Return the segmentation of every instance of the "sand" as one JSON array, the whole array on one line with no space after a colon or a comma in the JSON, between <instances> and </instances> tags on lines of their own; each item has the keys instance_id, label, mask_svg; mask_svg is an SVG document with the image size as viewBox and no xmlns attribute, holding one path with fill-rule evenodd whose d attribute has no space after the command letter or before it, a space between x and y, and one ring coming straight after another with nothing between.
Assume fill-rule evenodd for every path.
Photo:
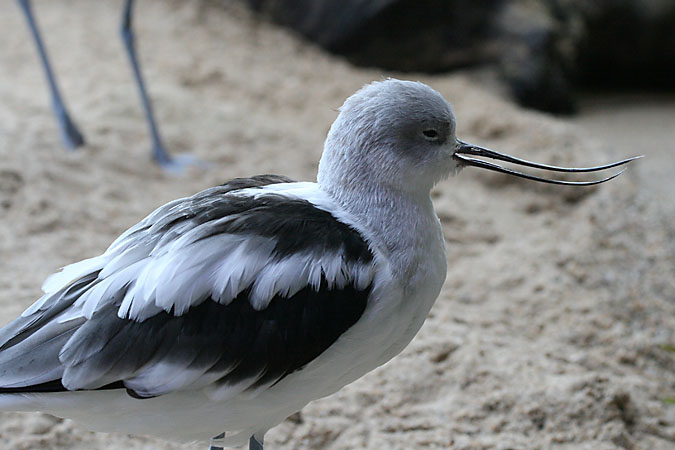
<instances>
[{"instance_id":1,"label":"sand","mask_svg":"<svg viewBox=\"0 0 675 450\"><path fill-rule=\"evenodd\" d=\"M423 448L484 449L670 449L675 442L675 227L674 223L675 103L591 102L580 119L565 121L521 109L483 87L472 75L408 76L432 85L454 104L460 138L546 163L589 165L640 152L647 155L618 179L597 188L579 189L541 185L469 169L438 186L432 194L444 227L449 267L444 289L419 335L400 356L329 398L316 401L266 435L269 449L400 449ZM63 265L101 253L117 235L161 204L235 177L270 172L313 181L325 134L343 100L366 82L397 74L355 68L310 46L281 29L258 21L240 6L222 2L142 0L136 7L141 58L166 142L173 153L189 153L211 164L209 171L194 168L181 177L166 175L150 162L146 127L117 31L122 2L36 1L35 8L69 106L89 143L75 152L63 151L31 39L15 2L0 3L0 289L0 323L7 322L40 296L41 281ZM84 432L76 424L37 413L0 413L0 449L174 449L193 448L144 438Z\"/></svg>"}]
</instances>

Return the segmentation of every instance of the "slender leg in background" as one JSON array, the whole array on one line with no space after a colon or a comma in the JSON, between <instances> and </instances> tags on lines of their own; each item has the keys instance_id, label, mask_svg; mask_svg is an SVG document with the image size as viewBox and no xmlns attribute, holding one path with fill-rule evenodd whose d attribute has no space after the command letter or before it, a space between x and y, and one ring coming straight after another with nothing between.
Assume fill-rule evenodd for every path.
<instances>
[{"instance_id":1,"label":"slender leg in background","mask_svg":"<svg viewBox=\"0 0 675 450\"><path fill-rule=\"evenodd\" d=\"M22 9L32 33L46 76L51 94L53 110L58 120L64 144L68 149L74 149L84 144L84 140L82 135L70 117L59 91L54 75L50 66L49 60L44 46L34 17L32 11L30 0L17 0Z\"/></svg>"},{"instance_id":2,"label":"slender leg in background","mask_svg":"<svg viewBox=\"0 0 675 450\"><path fill-rule=\"evenodd\" d=\"M171 156L166 150L159 133L151 103L145 86L136 53L134 36L132 26L132 12L134 0L126 0L124 7L122 20L121 33L132 67L139 91L152 139L152 157L162 168L169 172L176 173L181 173L186 166L191 165L199 166L206 169L208 165L190 155Z\"/></svg>"},{"instance_id":3,"label":"slender leg in background","mask_svg":"<svg viewBox=\"0 0 675 450\"><path fill-rule=\"evenodd\" d=\"M179 170L179 167L175 167L175 162L165 149L154 117L154 113L152 107L145 85L136 54L134 36L132 28L132 18L133 0L126 0L123 13L121 31L122 38L132 67L138 88L151 135L152 143L152 156L159 165L171 171Z\"/></svg>"}]
</instances>

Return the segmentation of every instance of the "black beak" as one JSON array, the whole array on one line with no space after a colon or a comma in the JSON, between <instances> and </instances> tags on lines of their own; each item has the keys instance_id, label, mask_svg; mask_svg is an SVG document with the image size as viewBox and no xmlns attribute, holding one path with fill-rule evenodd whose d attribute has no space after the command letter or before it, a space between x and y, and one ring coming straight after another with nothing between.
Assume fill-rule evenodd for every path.
<instances>
[{"instance_id":1,"label":"black beak","mask_svg":"<svg viewBox=\"0 0 675 450\"><path fill-rule=\"evenodd\" d=\"M615 174L605 178L589 181L568 181L545 178L524 173L513 170L479 159L466 156L464 155L473 155L507 162L523 166L552 171L561 172L594 172L621 166L644 156L636 156L616 162L605 165L585 168L569 168L536 163L514 157L488 149L476 146L457 140L458 147L453 156L461 166L473 166L545 183L564 185L585 186L594 185L608 181L616 177L625 171L625 168Z\"/></svg>"}]
</instances>

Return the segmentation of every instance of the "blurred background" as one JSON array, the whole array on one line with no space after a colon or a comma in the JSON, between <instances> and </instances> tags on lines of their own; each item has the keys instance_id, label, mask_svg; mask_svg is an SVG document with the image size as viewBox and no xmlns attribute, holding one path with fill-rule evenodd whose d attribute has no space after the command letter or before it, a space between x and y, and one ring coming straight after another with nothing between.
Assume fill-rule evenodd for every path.
<instances>
[{"instance_id":1,"label":"blurred background","mask_svg":"<svg viewBox=\"0 0 675 450\"><path fill-rule=\"evenodd\" d=\"M405 0L135 0L132 25L139 59L163 145L171 158L189 154L181 173L168 171L151 159L152 140L120 33L125 1L34 0L32 8L66 106L85 143L72 151L64 146L36 48L19 0L0 3L0 321L3 325L39 297L42 280L62 266L101 253L117 235L162 204L238 176L277 172L301 180L313 180L326 133L344 99L369 81L391 77L424 81L453 103L461 139L547 164L592 165L638 154L647 155L610 183L591 189L547 186L470 169L438 185L432 196L444 228L449 266L445 288L420 334L399 357L331 397L313 403L266 435L270 448L296 449L411 448L494 449L519 448L599 449L671 449L675 444L675 31L675 3L671 0ZM0 449L184 449L189 447L145 439L85 432L70 422L35 413L0 413Z\"/></svg>"},{"instance_id":2,"label":"blurred background","mask_svg":"<svg viewBox=\"0 0 675 450\"><path fill-rule=\"evenodd\" d=\"M522 105L550 112L571 113L578 109L577 94L578 89L642 89L673 92L675 85L675 2L664 0L489 0L484 1L450 0L417 1L407 0L319 0L246 0L247 4L267 17L296 31L309 40L359 66L409 72L444 73L459 69L483 67L503 80L509 93Z\"/></svg>"}]
</instances>

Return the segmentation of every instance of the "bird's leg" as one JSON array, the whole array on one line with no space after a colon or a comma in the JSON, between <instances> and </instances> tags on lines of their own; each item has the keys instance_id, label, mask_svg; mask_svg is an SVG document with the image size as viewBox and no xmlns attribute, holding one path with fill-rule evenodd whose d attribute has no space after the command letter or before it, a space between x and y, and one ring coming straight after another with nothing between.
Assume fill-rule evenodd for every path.
<instances>
[{"instance_id":1,"label":"bird's leg","mask_svg":"<svg viewBox=\"0 0 675 450\"><path fill-rule=\"evenodd\" d=\"M250 437L249 444L249 450L263 450L263 436L262 436L258 438L254 435Z\"/></svg>"},{"instance_id":2,"label":"bird's leg","mask_svg":"<svg viewBox=\"0 0 675 450\"><path fill-rule=\"evenodd\" d=\"M82 135L70 117L61 96L44 46L32 11L30 0L17 0L23 12L29 26L37 48L50 89L53 109L59 123L63 141L65 146L70 149L74 149L84 144L84 140Z\"/></svg>"},{"instance_id":3,"label":"bird's leg","mask_svg":"<svg viewBox=\"0 0 675 450\"><path fill-rule=\"evenodd\" d=\"M152 107L145 85L138 61L135 46L135 41L132 26L132 18L133 0L126 0L124 7L121 28L121 35L132 67L151 135L152 141L152 155L156 162L164 167L172 163L172 158L166 151L162 142L154 116Z\"/></svg>"},{"instance_id":4,"label":"bird's leg","mask_svg":"<svg viewBox=\"0 0 675 450\"><path fill-rule=\"evenodd\" d=\"M222 433L216 436L211 439L210 444L209 450L223 450L223 447L218 444L221 444L225 437L225 432Z\"/></svg>"},{"instance_id":5,"label":"bird's leg","mask_svg":"<svg viewBox=\"0 0 675 450\"><path fill-rule=\"evenodd\" d=\"M152 157L162 168L169 172L176 173L181 173L186 166L193 165L205 168L209 165L189 155L184 155L172 156L166 151L159 132L150 100L148 95L140 68L135 47L135 41L132 26L132 12L134 0L126 0L122 17L121 34L132 67L151 135L152 143Z\"/></svg>"},{"instance_id":6,"label":"bird's leg","mask_svg":"<svg viewBox=\"0 0 675 450\"><path fill-rule=\"evenodd\" d=\"M183 168L188 165L205 165L189 155L184 155L173 157L166 151L159 132L150 100L148 95L140 68L135 47L135 41L132 26L132 18L133 0L126 0L122 17L121 34L134 73L152 140L152 157L161 167L170 172L178 173L182 172Z\"/></svg>"}]
</instances>

